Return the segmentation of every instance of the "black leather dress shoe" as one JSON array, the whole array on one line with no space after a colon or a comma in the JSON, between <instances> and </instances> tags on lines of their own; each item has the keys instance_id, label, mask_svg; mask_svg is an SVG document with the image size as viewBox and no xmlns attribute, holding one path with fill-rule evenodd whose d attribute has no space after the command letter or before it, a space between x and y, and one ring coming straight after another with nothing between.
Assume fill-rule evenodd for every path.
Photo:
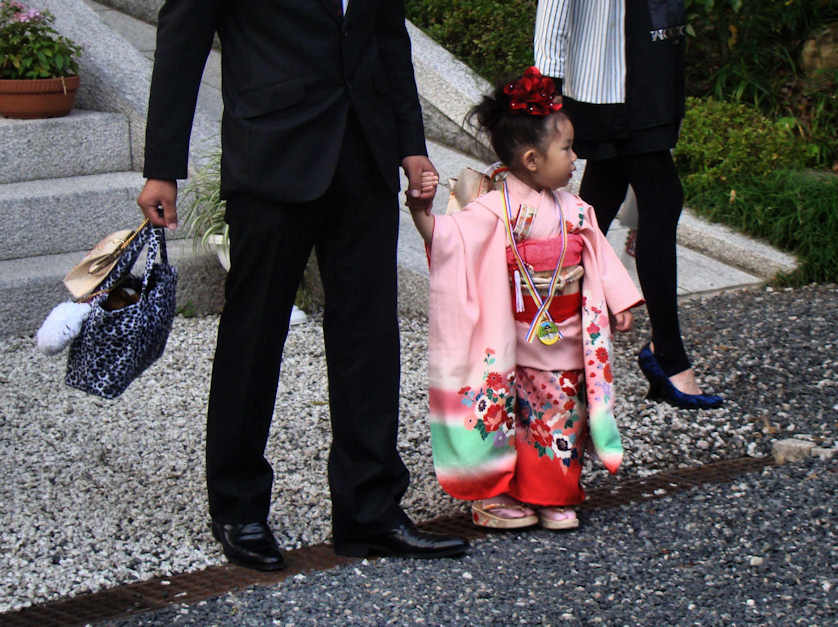
<instances>
[{"instance_id":1,"label":"black leather dress shoe","mask_svg":"<svg viewBox=\"0 0 838 627\"><path fill-rule=\"evenodd\" d=\"M266 523L252 523L230 524L219 523L214 521L212 525L213 536L221 543L225 555L230 562L245 567L265 571L279 570L285 567L285 562L275 539L270 529Z\"/></svg>"},{"instance_id":2,"label":"black leather dress shoe","mask_svg":"<svg viewBox=\"0 0 838 627\"><path fill-rule=\"evenodd\" d=\"M341 543L335 545L335 552L340 555L356 557L364 557L372 555L419 558L434 558L459 556L465 554L469 546L465 539L419 531L411 522L405 522L387 531L360 539Z\"/></svg>"}]
</instances>

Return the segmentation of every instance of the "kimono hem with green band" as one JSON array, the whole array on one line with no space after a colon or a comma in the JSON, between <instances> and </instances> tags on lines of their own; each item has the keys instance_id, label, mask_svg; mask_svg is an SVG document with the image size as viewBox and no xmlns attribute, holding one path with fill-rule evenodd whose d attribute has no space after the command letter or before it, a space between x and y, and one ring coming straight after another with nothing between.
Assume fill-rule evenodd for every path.
<instances>
[{"instance_id":1,"label":"kimono hem with green band","mask_svg":"<svg viewBox=\"0 0 838 627\"><path fill-rule=\"evenodd\" d=\"M429 355L429 397L434 469L443 488L454 497L473 501L507 492L529 502L546 505L579 500L577 494L536 490L538 498L529 499L522 478L545 474L533 470L551 462L559 463L558 481L575 462L581 466L581 454L589 431L594 452L612 474L619 468L623 453L614 413L609 312L621 312L642 302L642 296L596 224L593 209L577 196L563 192L537 192L510 174L507 179L513 213L532 219L525 241L536 245L543 240L567 243L569 237L561 238L563 225L568 236L581 241L581 253L575 262L584 267L581 289L581 310L556 323L563 339L552 345L526 339L530 324L516 310L507 259L507 239L502 191L493 191L479 197L459 213L436 217L430 252ZM552 264L556 264L564 252L558 244Z\"/></svg>"}]
</instances>

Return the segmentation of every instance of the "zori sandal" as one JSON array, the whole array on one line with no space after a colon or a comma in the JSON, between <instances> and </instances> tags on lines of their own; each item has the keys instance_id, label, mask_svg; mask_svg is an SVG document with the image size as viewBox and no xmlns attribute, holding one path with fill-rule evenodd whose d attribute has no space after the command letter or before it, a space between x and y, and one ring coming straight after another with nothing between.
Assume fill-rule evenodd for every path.
<instances>
[{"instance_id":1,"label":"zori sandal","mask_svg":"<svg viewBox=\"0 0 838 627\"><path fill-rule=\"evenodd\" d=\"M538 516L540 524L543 528L553 530L573 529L579 527L579 521L574 510L569 508L549 507L539 508Z\"/></svg>"},{"instance_id":2,"label":"zori sandal","mask_svg":"<svg viewBox=\"0 0 838 627\"><path fill-rule=\"evenodd\" d=\"M514 529L532 526L539 522L539 516L530 508L516 502L511 503L487 500L472 502L472 522L477 526L500 529ZM521 515L513 516L503 515L502 510L511 510Z\"/></svg>"}]
</instances>

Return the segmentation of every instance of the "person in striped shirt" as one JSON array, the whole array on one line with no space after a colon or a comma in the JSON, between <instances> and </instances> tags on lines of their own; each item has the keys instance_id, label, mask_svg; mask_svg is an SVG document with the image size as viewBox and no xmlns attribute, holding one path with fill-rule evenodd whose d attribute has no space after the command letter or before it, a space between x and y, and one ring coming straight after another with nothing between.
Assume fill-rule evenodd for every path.
<instances>
[{"instance_id":1,"label":"person in striped shirt","mask_svg":"<svg viewBox=\"0 0 838 627\"><path fill-rule=\"evenodd\" d=\"M649 313L653 339L638 354L639 365L650 383L649 397L683 408L702 409L717 407L724 401L720 396L702 394L684 346L678 319L676 257L676 230L683 204L683 190L670 153L677 141L685 100L683 61L685 26L684 0L538 0L534 40L535 64L543 74L553 77L576 132L574 148L579 157L587 160L579 195L594 207L601 230L606 233L631 185L636 194L638 211L636 258L638 275Z\"/></svg>"}]
</instances>

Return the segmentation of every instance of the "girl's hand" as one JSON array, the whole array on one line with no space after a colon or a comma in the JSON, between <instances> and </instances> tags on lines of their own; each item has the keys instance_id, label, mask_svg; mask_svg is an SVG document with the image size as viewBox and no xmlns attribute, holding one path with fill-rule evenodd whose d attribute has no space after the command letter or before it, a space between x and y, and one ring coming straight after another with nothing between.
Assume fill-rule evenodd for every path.
<instances>
[{"instance_id":1,"label":"girl's hand","mask_svg":"<svg viewBox=\"0 0 838 627\"><path fill-rule=\"evenodd\" d=\"M628 331L632 328L633 319L632 315L630 311L625 311L614 314L615 328L617 331L624 332Z\"/></svg>"},{"instance_id":2,"label":"girl's hand","mask_svg":"<svg viewBox=\"0 0 838 627\"><path fill-rule=\"evenodd\" d=\"M420 190L423 196L430 194L434 194L439 181L439 177L434 171L422 171L421 186Z\"/></svg>"}]
</instances>

